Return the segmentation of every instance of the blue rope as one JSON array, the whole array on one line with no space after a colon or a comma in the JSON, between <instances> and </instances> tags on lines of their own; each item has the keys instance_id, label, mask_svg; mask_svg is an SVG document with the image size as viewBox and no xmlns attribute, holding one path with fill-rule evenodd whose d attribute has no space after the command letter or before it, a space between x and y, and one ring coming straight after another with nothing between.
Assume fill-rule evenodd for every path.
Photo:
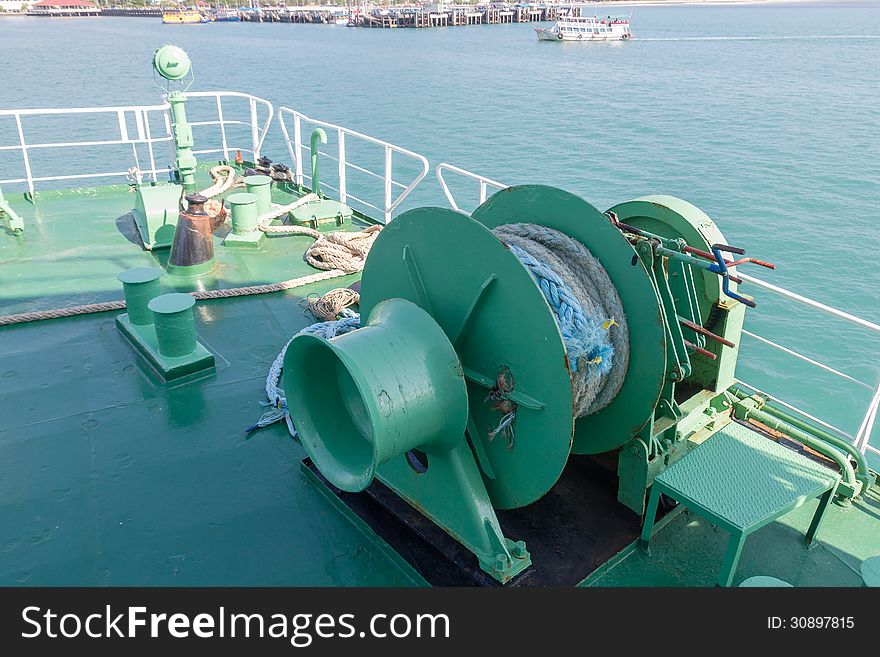
<instances>
[{"instance_id":1,"label":"blue rope","mask_svg":"<svg viewBox=\"0 0 880 657\"><path fill-rule=\"evenodd\" d=\"M274 361L267 378L266 390L268 400L259 404L268 408L257 422L245 428L246 434L284 419L288 424L289 432L296 438L296 433L295 429L290 421L286 399L283 394L277 388L283 367L284 358L288 347L294 338L300 335L309 334L328 339L350 332L360 327L360 315L348 310L345 317L335 320L315 323L304 328L295 335L284 347Z\"/></svg>"},{"instance_id":2,"label":"blue rope","mask_svg":"<svg viewBox=\"0 0 880 657\"><path fill-rule=\"evenodd\" d=\"M565 343L571 369L576 372L583 365L593 368L596 374L603 375L611 370L614 351L607 328L607 318L593 317L587 314L571 290L554 270L545 263L539 261L524 249L515 245L509 245L510 250L514 253L534 278L555 315Z\"/></svg>"}]
</instances>

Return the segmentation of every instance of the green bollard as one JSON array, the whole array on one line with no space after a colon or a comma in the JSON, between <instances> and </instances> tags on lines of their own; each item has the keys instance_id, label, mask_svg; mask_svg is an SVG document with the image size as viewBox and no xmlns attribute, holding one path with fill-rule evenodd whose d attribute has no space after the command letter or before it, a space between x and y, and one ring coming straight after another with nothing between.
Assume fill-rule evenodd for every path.
<instances>
[{"instance_id":1,"label":"green bollard","mask_svg":"<svg viewBox=\"0 0 880 657\"><path fill-rule=\"evenodd\" d=\"M160 268L145 267L141 268L131 268L120 273L117 277L123 285L128 320L131 324L139 326L153 325L153 314L148 307L149 302L160 295L160 287L159 282L162 272Z\"/></svg>"},{"instance_id":2,"label":"green bollard","mask_svg":"<svg viewBox=\"0 0 880 657\"><path fill-rule=\"evenodd\" d=\"M250 193L236 193L225 198L230 208L233 233L240 236L252 233L258 230L258 198L256 194Z\"/></svg>"},{"instance_id":3,"label":"green bollard","mask_svg":"<svg viewBox=\"0 0 880 657\"><path fill-rule=\"evenodd\" d=\"M244 178L246 186L247 192L256 195L257 199L257 211L259 216L263 216L272 210L271 192L271 184L272 180L269 176L261 175L251 175Z\"/></svg>"},{"instance_id":4,"label":"green bollard","mask_svg":"<svg viewBox=\"0 0 880 657\"><path fill-rule=\"evenodd\" d=\"M193 309L196 300L190 295L182 293L171 293L154 298L148 305L149 309L153 314L159 354L167 358L175 358L189 355L196 351L197 344L194 324Z\"/></svg>"},{"instance_id":5,"label":"green bollard","mask_svg":"<svg viewBox=\"0 0 880 657\"><path fill-rule=\"evenodd\" d=\"M255 193L242 192L226 196L226 202L230 208L232 230L224 240L224 246L257 247L263 236L263 232L259 230L258 197Z\"/></svg>"}]
</instances>

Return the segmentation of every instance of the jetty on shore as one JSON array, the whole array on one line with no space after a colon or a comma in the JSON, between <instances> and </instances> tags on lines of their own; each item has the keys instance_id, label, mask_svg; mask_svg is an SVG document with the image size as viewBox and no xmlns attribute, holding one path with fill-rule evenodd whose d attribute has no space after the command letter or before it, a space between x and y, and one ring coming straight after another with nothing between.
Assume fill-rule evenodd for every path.
<instances>
[{"instance_id":1,"label":"jetty on shore","mask_svg":"<svg viewBox=\"0 0 880 657\"><path fill-rule=\"evenodd\" d=\"M265 22L342 25L352 27L383 28L424 28L521 23L554 21L563 16L592 15L593 7L582 13L587 4L564 2L519 3L493 2L474 4L457 4L453 2L432 2L401 5L366 4L345 6L327 5L287 6L283 5L260 5L232 9L221 6L211 7L199 2L198 10L208 23L214 20L239 20L245 22ZM159 7L98 6L89 0L42 0L29 6L28 15L54 16L65 15L162 17L163 9Z\"/></svg>"},{"instance_id":2,"label":"jetty on shore","mask_svg":"<svg viewBox=\"0 0 880 657\"><path fill-rule=\"evenodd\" d=\"M352 27L387 28L422 28L550 21L556 20L558 15L575 10L575 15L579 15L581 4L545 3L512 4L504 3L475 4L433 3L389 6L370 6L350 9L335 7L262 7L257 10L244 10L240 11L242 20L254 22L321 23L347 24Z\"/></svg>"}]
</instances>

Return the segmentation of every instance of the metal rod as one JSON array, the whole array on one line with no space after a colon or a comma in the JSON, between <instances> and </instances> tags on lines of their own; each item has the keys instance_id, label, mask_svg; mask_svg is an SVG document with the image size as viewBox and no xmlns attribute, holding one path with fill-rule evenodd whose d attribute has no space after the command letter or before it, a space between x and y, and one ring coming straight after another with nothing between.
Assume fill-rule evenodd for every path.
<instances>
[{"instance_id":1,"label":"metal rod","mask_svg":"<svg viewBox=\"0 0 880 657\"><path fill-rule=\"evenodd\" d=\"M731 348L737 347L734 343L688 320L679 316L678 319L679 323L697 333Z\"/></svg>"},{"instance_id":2,"label":"metal rod","mask_svg":"<svg viewBox=\"0 0 880 657\"><path fill-rule=\"evenodd\" d=\"M690 342L684 339L684 344L689 348L698 353L703 355L707 357L711 360L717 360L717 355Z\"/></svg>"}]
</instances>

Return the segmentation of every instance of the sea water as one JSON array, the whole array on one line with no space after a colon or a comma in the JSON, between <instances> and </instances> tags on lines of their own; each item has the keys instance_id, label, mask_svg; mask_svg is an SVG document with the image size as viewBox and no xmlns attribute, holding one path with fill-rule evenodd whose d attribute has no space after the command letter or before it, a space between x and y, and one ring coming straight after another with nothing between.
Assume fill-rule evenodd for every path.
<instances>
[{"instance_id":1,"label":"sea water","mask_svg":"<svg viewBox=\"0 0 880 657\"><path fill-rule=\"evenodd\" d=\"M156 47L169 41L185 47L194 62L195 90L242 90L316 117L368 133L423 154L433 165L445 161L507 183L548 183L579 194L601 209L644 194L671 194L695 203L719 223L727 241L779 266L773 273L749 266L741 270L874 322L880 322L880 258L880 2L740 5L596 6L597 15L632 13L633 41L624 43L539 43L530 24L411 30L356 29L324 25L226 23L165 27L158 18L0 18L0 58L5 65L1 107L58 107L158 103L161 92L150 72L150 58ZM747 313L746 328L857 379L868 386L840 378L745 335L739 377L855 434L877 381L880 336L749 286L759 305ZM445 203L432 174L416 190L404 206ZM288 160L276 123L263 151L277 160ZM17 143L14 123L0 121L0 145ZM8 151L0 157L0 179L22 164ZM476 205L475 188L458 187L464 208ZM89 167L101 154L97 148L76 166Z\"/></svg>"}]
</instances>

